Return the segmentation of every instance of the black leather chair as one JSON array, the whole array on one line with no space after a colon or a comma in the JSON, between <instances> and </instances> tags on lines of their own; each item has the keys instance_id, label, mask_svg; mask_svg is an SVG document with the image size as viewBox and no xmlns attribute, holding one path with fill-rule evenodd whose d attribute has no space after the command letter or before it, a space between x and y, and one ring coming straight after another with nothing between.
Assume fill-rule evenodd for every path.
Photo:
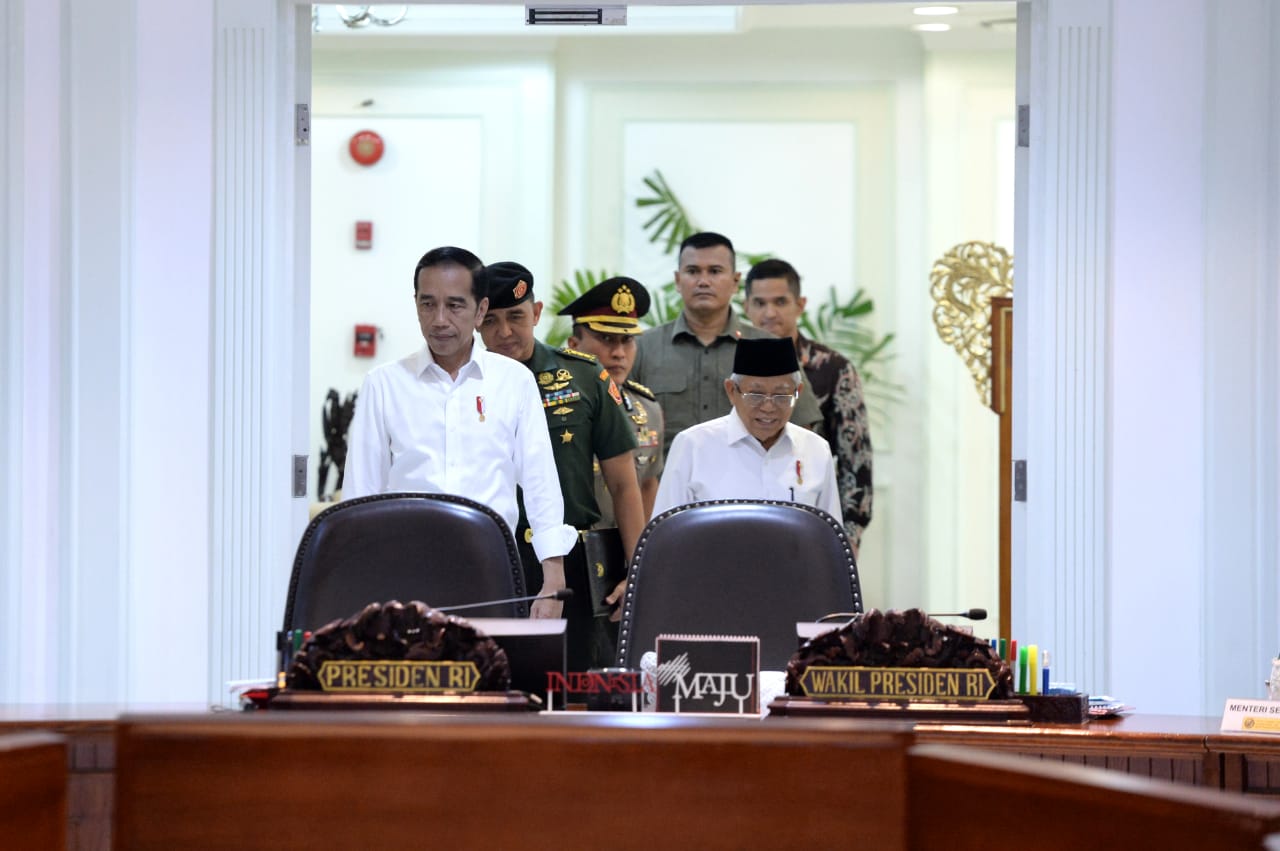
<instances>
[{"instance_id":1,"label":"black leather chair","mask_svg":"<svg viewBox=\"0 0 1280 851\"><path fill-rule=\"evenodd\" d=\"M789 502L761 501L710 501L676 507L654 518L641 533L631 564L617 651L618 666L636 668L644 652L653 650L660 633L757 635L761 638L760 665L763 670L782 670L797 648L796 621L811 621L831 612L862 612L862 601L856 563L841 523L820 509Z\"/></svg>"},{"instance_id":2,"label":"black leather chair","mask_svg":"<svg viewBox=\"0 0 1280 851\"><path fill-rule=\"evenodd\" d=\"M499 514L479 503L456 495L416 493L378 494L341 502L317 515L305 530L296 554L286 602L284 629L313 630L335 619L350 616L371 602L421 600L434 608L525 596L523 571L512 534ZM462 615L480 617L527 617L527 603L469 609Z\"/></svg>"}]
</instances>

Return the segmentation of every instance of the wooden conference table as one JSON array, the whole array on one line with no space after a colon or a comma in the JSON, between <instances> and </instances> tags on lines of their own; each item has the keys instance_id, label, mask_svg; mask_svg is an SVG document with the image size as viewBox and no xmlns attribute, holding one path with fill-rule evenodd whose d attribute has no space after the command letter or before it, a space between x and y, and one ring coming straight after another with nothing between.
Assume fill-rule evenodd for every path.
<instances>
[{"instance_id":1,"label":"wooden conference table","mask_svg":"<svg viewBox=\"0 0 1280 851\"><path fill-rule=\"evenodd\" d=\"M1250 796L1280 796L1280 739L1253 735L1220 733L1216 717L1135 715L1120 719L1095 721L1083 726L1047 725L1012 727L935 724L877 724L841 721L830 724L774 719L738 723L734 733L762 741L788 736L795 730L819 730L826 739L861 736L865 731L887 731L916 745L956 745L1030 757L1051 763L1072 763L1194 787L1224 790ZM32 731L58 733L67 739L69 847L77 849L109 849L117 770L117 738L124 718L143 721L152 713L194 724L233 725L240 730L243 720L257 718L269 724L286 715L297 725L296 713L201 712L199 707L56 707L0 706L0 735ZM588 737L603 729L654 728L655 724L622 714L556 713L552 716L523 715L475 720L482 728L486 723L527 732L535 737L555 728L559 734ZM438 717L419 722L424 716L397 715L396 727L442 723ZM327 719L339 723L358 715L306 719L312 732ZM555 772L555 765L531 769L531 777Z\"/></svg>"}]
</instances>

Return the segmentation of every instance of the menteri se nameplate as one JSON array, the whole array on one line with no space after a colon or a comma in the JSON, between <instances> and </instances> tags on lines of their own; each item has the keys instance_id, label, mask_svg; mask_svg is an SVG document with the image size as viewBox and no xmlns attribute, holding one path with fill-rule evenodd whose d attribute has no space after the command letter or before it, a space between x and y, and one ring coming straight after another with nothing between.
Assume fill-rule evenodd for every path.
<instances>
[{"instance_id":1,"label":"menteri se nameplate","mask_svg":"<svg viewBox=\"0 0 1280 851\"><path fill-rule=\"evenodd\" d=\"M1280 735L1280 701L1229 698L1226 702L1220 728L1224 732L1240 732L1270 735Z\"/></svg>"}]
</instances>

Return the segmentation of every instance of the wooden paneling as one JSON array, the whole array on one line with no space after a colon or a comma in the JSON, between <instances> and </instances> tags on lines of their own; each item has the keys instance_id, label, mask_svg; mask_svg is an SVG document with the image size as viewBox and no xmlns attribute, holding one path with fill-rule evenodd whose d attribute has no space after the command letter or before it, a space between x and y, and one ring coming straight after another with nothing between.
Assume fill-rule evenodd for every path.
<instances>
[{"instance_id":1,"label":"wooden paneling","mask_svg":"<svg viewBox=\"0 0 1280 851\"><path fill-rule=\"evenodd\" d=\"M1047 766L1094 765L1118 773L1259 796L1280 795L1280 742L1269 737L1219 733L1217 718L1139 715L1115 721L1096 721L1087 725L1045 725L1029 727L918 725L911 734L913 741L964 746L1038 759ZM117 725L114 708L0 707L0 732L47 731L64 735L69 743L66 760L68 847L72 849L108 849L110 840L116 762L114 736ZM657 719L647 716L620 721L617 717L580 715L519 719L521 725L547 725L554 730L568 724L614 731L639 727L654 732L676 728L694 719ZM769 747L775 731L790 723L774 720L744 725L758 740L758 747ZM857 739L878 728L837 721L838 727ZM190 722L221 723L226 718L195 712L185 718ZM331 718L307 718L313 734L324 728ZM525 771L527 775L560 771L557 764ZM259 772L258 762L244 762L246 774ZM412 724L437 724L441 721L417 718ZM331 766L316 776L337 774ZM798 784L812 781L807 777L795 779ZM268 775L279 769L268 764ZM818 728L830 736L830 728Z\"/></svg>"},{"instance_id":2,"label":"wooden paneling","mask_svg":"<svg viewBox=\"0 0 1280 851\"><path fill-rule=\"evenodd\" d=\"M892 849L905 817L905 733L849 730L848 725L763 726L758 722L701 724L681 719L529 719L525 721L387 717L366 714L324 719L273 716L167 720L124 719L119 726L116 843L131 849L400 847L408 837L429 835L432 846L554 848L598 845L614 848L815 846L835 835Z\"/></svg>"},{"instance_id":3,"label":"wooden paneling","mask_svg":"<svg viewBox=\"0 0 1280 851\"><path fill-rule=\"evenodd\" d=\"M67 759L65 742L59 737L41 732L0 736L0 846L15 851L43 851L65 848L67 833Z\"/></svg>"},{"instance_id":4,"label":"wooden paneling","mask_svg":"<svg viewBox=\"0 0 1280 851\"><path fill-rule=\"evenodd\" d=\"M910 849L947 849L1033 848L1039 851L1077 851L1082 848L1180 848L1214 851L1230 849L1263 849L1266 837L1280 830L1280 804L1215 791L1158 784L1112 772L1095 772L1069 765L1053 765L963 748L933 745L913 747L908 757L910 797Z\"/></svg>"}]
</instances>

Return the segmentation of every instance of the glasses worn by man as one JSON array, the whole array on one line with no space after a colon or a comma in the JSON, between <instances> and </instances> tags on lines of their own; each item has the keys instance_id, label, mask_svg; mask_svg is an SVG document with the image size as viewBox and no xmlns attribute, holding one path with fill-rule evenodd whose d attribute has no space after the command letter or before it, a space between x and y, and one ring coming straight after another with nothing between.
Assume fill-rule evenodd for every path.
<instances>
[{"instance_id":1,"label":"glasses worn by man","mask_svg":"<svg viewBox=\"0 0 1280 851\"><path fill-rule=\"evenodd\" d=\"M770 338L738 341L732 374L722 385L733 410L726 415L691 427L678 434L670 446L652 517L674 507L698 501L726 499L769 499L809 504L837 518L841 517L834 462L828 444L821 436L789 422L789 414L802 388L802 374L791 340Z\"/></svg>"},{"instance_id":2,"label":"glasses worn by man","mask_svg":"<svg viewBox=\"0 0 1280 851\"><path fill-rule=\"evenodd\" d=\"M751 392L743 392L740 384L735 383L735 387L749 407L760 407L768 401L775 405L790 408L798 397L798 391L780 394L771 394Z\"/></svg>"}]
</instances>

